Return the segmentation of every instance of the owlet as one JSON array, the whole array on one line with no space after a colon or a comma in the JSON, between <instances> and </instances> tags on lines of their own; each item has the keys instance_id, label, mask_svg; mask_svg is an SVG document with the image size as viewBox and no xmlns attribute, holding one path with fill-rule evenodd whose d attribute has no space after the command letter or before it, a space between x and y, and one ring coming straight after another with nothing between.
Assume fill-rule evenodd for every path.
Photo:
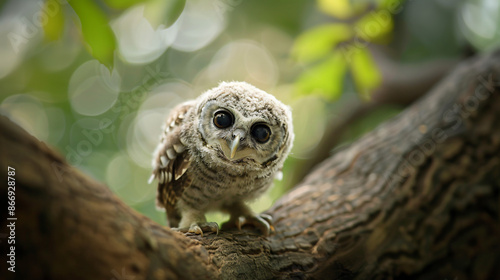
<instances>
[{"instance_id":1,"label":"owlet","mask_svg":"<svg viewBox=\"0 0 500 280\"><path fill-rule=\"evenodd\" d=\"M163 128L159 144L154 152L153 171L150 181L158 179L157 200L157 207L166 209L168 224L183 232L190 232L203 235L203 231L219 232L217 223L207 223L204 213L214 210L230 213L230 220L222 225L223 229L235 227L241 229L242 224L250 224L256 227L265 235L270 234L271 220L269 216L256 214L244 203L256 198L269 188L275 177L281 177L281 170L284 162L291 149L294 136L290 109L271 95L245 82L223 82L217 87L207 91L196 99L179 105L170 113Z\"/></svg>"}]
</instances>

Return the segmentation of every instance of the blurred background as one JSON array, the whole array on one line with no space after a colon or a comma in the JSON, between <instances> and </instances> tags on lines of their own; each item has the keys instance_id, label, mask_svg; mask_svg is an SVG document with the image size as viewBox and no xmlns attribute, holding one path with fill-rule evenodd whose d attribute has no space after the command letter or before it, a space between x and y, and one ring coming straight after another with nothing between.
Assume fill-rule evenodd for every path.
<instances>
[{"instance_id":1,"label":"blurred background","mask_svg":"<svg viewBox=\"0 0 500 280\"><path fill-rule=\"evenodd\" d=\"M264 211L285 192L299 182L316 164L397 113L425 93L459 62L476 53L487 52L500 46L500 2L496 0L421 0L417 1L383 0L274 0L185 0L99 0L77 1L51 0L8 0L0 2L0 112L65 156L68 162L97 180L104 182L123 200L138 211L164 225L165 216L154 208L156 186L146 184L151 172L151 155L158 141L162 122L171 109L182 101L193 98L222 81L239 80L248 82L272 94L292 107L296 138L292 154L286 162L283 181L277 181L267 195L251 203L255 211ZM220 222L227 217L215 212L208 218Z\"/></svg>"}]
</instances>

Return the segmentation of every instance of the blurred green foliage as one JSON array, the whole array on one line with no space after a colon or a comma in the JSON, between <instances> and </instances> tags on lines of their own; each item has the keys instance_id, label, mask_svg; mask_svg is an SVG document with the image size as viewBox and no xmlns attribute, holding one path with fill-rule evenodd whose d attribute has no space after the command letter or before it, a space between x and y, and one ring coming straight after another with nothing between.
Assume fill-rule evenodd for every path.
<instances>
[{"instance_id":1,"label":"blurred green foliage","mask_svg":"<svg viewBox=\"0 0 500 280\"><path fill-rule=\"evenodd\" d=\"M93 1L71 1L69 3L77 15L80 20L81 26L81 30L87 49L91 55L107 66L112 67L113 61L113 55L116 48L116 41L105 12Z\"/></svg>"},{"instance_id":2,"label":"blurred green foliage","mask_svg":"<svg viewBox=\"0 0 500 280\"><path fill-rule=\"evenodd\" d=\"M313 65L297 80L297 89L300 94L308 94L312 92L319 94L330 101L335 101L343 91L342 82L349 69L354 81L358 92L362 98L369 99L371 92L381 84L382 78L368 49L368 45L374 43L388 43L393 31L393 14L401 9L402 1L395 0L385 1L350 1L346 0L336 1L318 0L319 6L322 11L334 17L335 23L329 23L313 27L303 33L298 37L291 53L299 63L313 63L320 59L320 62Z\"/></svg>"},{"instance_id":3,"label":"blurred green foliage","mask_svg":"<svg viewBox=\"0 0 500 280\"><path fill-rule=\"evenodd\" d=\"M80 22L80 29L83 39L84 44L91 55L110 68L114 67L113 66L114 53L117 47L115 36L110 26L110 22L114 13L107 12L112 9L122 12L126 9L138 4L145 3L146 7L145 16L154 27L161 25L168 27L172 25L178 18L181 14L185 5L185 0L111 0L105 0L106 7L97 1L69 1L68 3L76 15ZM64 29L64 21L66 9L58 1L50 0L46 2L42 9L46 14L50 15L46 21L42 22L45 38L49 40L57 40L61 36Z\"/></svg>"},{"instance_id":4,"label":"blurred green foliage","mask_svg":"<svg viewBox=\"0 0 500 280\"><path fill-rule=\"evenodd\" d=\"M154 209L155 187L145 183L150 174L150 158L156 144L163 119L172 107L187 99L191 99L223 80L245 80L273 94L293 108L296 138L292 154L285 164L284 177L268 194L252 204L256 211L265 210L291 186L288 174L301 166L312 154L331 119L342 119L340 112L354 100L369 100L371 93L385 81L370 49L377 46L389 49L395 62L405 64L420 63L431 59L460 58L469 45L476 51L487 51L500 46L500 7L497 0L431 1L368 0L362 1L336 0L307 1L303 0L250 1L234 0L159 0L139 1L135 0L71 1L11 1L3 1L0 17L0 103L0 111L38 138L59 150L69 162L98 180L103 181L122 199L134 208L159 222L164 223L164 214ZM343 143L349 143L402 109L396 106L383 108L351 125L343 137ZM223 221L224 215L214 214L210 219Z\"/></svg>"}]
</instances>

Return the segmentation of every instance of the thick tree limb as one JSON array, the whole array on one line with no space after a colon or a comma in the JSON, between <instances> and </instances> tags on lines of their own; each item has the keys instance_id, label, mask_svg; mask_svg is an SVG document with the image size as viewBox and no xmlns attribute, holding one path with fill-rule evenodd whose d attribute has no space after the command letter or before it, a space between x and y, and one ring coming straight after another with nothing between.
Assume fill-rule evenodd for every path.
<instances>
[{"instance_id":1,"label":"thick tree limb","mask_svg":"<svg viewBox=\"0 0 500 280\"><path fill-rule=\"evenodd\" d=\"M8 165L16 168L16 274L8 272L4 261L1 265L1 273L8 279L205 279L209 278L234 279L304 278L341 279L405 278L418 279L492 279L500 274L500 52L490 56L471 60L463 64L425 97L398 116L327 160L294 189L277 202L268 212L274 216L276 234L266 239L250 232L223 232L218 235L186 236L163 228L125 205L103 185L90 179L65 163L58 155L5 118L0 118L1 167L5 175ZM6 210L1 210L2 232L6 229ZM0 199L6 201L7 187L2 187ZM6 250L6 241L2 239L2 255Z\"/></svg>"},{"instance_id":2,"label":"thick tree limb","mask_svg":"<svg viewBox=\"0 0 500 280\"><path fill-rule=\"evenodd\" d=\"M370 101L366 102L362 101L358 98L346 101L336 110L341 110L327 119L327 124L323 136L314 150L310 152L311 157L306 159L301 160L296 164L288 182L291 182L291 186L295 185L301 181L313 170L315 166L325 160L330 156L331 152L339 143L347 131L358 121L385 105L396 105L404 108L425 94L450 71L459 63L455 60L437 60L415 64L406 65L395 62L393 59L389 58L387 52L383 51L378 47L374 46L369 48L376 62L377 67L380 71L382 76L382 84L373 93Z\"/></svg>"}]
</instances>

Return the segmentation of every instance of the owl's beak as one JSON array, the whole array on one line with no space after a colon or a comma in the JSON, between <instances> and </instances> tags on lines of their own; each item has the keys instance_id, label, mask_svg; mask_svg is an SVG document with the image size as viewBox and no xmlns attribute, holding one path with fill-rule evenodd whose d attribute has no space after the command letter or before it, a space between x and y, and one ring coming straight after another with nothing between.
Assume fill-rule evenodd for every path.
<instances>
[{"instance_id":1,"label":"owl's beak","mask_svg":"<svg viewBox=\"0 0 500 280\"><path fill-rule=\"evenodd\" d=\"M239 146L241 136L240 135L236 135L234 139L232 140L230 149L231 149L230 159L234 158L236 151Z\"/></svg>"},{"instance_id":2,"label":"owl's beak","mask_svg":"<svg viewBox=\"0 0 500 280\"><path fill-rule=\"evenodd\" d=\"M230 154L230 158L233 159L236 153L236 152L240 145L240 141L245 135L245 131L241 129L236 129L233 133L233 137L234 137L231 142L230 148L231 152Z\"/></svg>"}]
</instances>

